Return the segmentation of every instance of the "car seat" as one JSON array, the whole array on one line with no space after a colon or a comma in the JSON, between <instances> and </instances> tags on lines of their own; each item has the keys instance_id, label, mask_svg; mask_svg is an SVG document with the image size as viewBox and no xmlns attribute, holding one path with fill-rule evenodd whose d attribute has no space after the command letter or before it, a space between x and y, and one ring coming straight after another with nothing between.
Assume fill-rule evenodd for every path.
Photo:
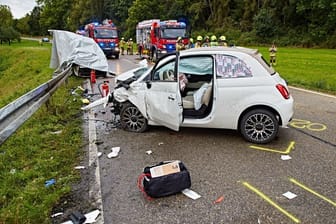
<instances>
[{"instance_id":1,"label":"car seat","mask_svg":"<svg viewBox=\"0 0 336 224\"><path fill-rule=\"evenodd\" d=\"M174 79L174 71L170 69L168 70L160 71L159 75L159 79L162 80L166 80L173 81Z\"/></svg>"},{"instance_id":2,"label":"car seat","mask_svg":"<svg viewBox=\"0 0 336 224\"><path fill-rule=\"evenodd\" d=\"M183 108L186 109L190 110L194 110L196 111L201 109L203 105L206 107L208 107L211 99L212 89L212 84L210 83L204 83L199 89L193 92L188 92L188 94L184 97L182 98Z\"/></svg>"}]
</instances>

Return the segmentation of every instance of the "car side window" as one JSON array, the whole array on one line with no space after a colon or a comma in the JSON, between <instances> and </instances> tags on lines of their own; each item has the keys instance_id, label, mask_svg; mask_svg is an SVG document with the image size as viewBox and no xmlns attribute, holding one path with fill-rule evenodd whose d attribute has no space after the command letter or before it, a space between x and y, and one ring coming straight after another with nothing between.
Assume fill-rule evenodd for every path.
<instances>
[{"instance_id":1,"label":"car side window","mask_svg":"<svg viewBox=\"0 0 336 224\"><path fill-rule=\"evenodd\" d=\"M175 61L171 61L155 70L153 78L154 81L174 81L175 67Z\"/></svg>"},{"instance_id":2,"label":"car side window","mask_svg":"<svg viewBox=\"0 0 336 224\"><path fill-rule=\"evenodd\" d=\"M252 77L252 72L250 67L242 60L236 57L228 55L223 55L219 54L217 55L216 56L216 69L217 77L220 78L235 78Z\"/></svg>"}]
</instances>

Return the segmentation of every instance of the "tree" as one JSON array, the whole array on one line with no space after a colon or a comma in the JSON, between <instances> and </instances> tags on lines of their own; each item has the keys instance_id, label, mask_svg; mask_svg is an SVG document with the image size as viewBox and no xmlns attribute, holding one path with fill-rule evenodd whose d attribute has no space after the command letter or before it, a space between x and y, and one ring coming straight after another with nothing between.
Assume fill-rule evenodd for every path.
<instances>
[{"instance_id":1,"label":"tree","mask_svg":"<svg viewBox=\"0 0 336 224\"><path fill-rule=\"evenodd\" d=\"M19 32L23 34L29 34L30 32L30 28L28 24L29 18L29 14L26 14L26 16L19 19L15 19L14 22L13 27Z\"/></svg>"},{"instance_id":2,"label":"tree","mask_svg":"<svg viewBox=\"0 0 336 224\"><path fill-rule=\"evenodd\" d=\"M10 7L6 5L0 5L0 14L1 22L0 26L5 27L11 27L13 23L13 18L12 14L10 10Z\"/></svg>"},{"instance_id":3,"label":"tree","mask_svg":"<svg viewBox=\"0 0 336 224\"><path fill-rule=\"evenodd\" d=\"M29 27L31 36L32 35L39 35L43 33L44 32L41 32L40 20L41 16L41 7L36 6L32 11L29 17L28 22Z\"/></svg>"},{"instance_id":4,"label":"tree","mask_svg":"<svg viewBox=\"0 0 336 224\"><path fill-rule=\"evenodd\" d=\"M254 23L254 27L256 31L256 35L262 39L263 40L267 40L270 38L274 37L274 36L276 32L276 26L277 25L273 24L272 16L269 10L265 9L261 9L257 15L253 18Z\"/></svg>"},{"instance_id":5,"label":"tree","mask_svg":"<svg viewBox=\"0 0 336 224\"><path fill-rule=\"evenodd\" d=\"M15 39L19 41L20 39L20 33L19 33L12 27L6 27L2 26L4 27L0 27L0 43L2 44L4 42L8 42L9 46L10 45L12 40L16 40Z\"/></svg>"},{"instance_id":6,"label":"tree","mask_svg":"<svg viewBox=\"0 0 336 224\"><path fill-rule=\"evenodd\" d=\"M37 2L42 8L40 18L41 34L47 34L49 29L59 29L64 30L68 29L68 26L67 26L70 13L72 8L73 2L72 0L37 0Z\"/></svg>"},{"instance_id":7,"label":"tree","mask_svg":"<svg viewBox=\"0 0 336 224\"><path fill-rule=\"evenodd\" d=\"M0 25L0 43L7 42L10 46L11 40L15 39L20 40L20 34L12 27L13 25L13 17L11 12L9 6L5 5L0 5L0 17L2 20L1 24Z\"/></svg>"}]
</instances>

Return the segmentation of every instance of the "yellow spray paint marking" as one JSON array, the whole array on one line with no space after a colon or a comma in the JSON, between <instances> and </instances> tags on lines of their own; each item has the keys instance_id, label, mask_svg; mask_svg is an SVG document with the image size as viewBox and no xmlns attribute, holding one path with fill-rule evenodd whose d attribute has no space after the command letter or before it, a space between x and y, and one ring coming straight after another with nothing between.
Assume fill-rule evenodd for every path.
<instances>
[{"instance_id":1,"label":"yellow spray paint marking","mask_svg":"<svg viewBox=\"0 0 336 224\"><path fill-rule=\"evenodd\" d=\"M309 188L303 184L298 182L298 181L293 178L289 178L290 181L295 184L307 191L318 197L327 202L331 204L336 207L336 202L335 202L320 194Z\"/></svg>"},{"instance_id":2,"label":"yellow spray paint marking","mask_svg":"<svg viewBox=\"0 0 336 224\"><path fill-rule=\"evenodd\" d=\"M287 211L274 202L274 201L267 196L256 188L251 185L247 182L242 182L243 185L254 192L274 207L291 219L292 221L296 223L300 223L300 220L298 219Z\"/></svg>"},{"instance_id":3,"label":"yellow spray paint marking","mask_svg":"<svg viewBox=\"0 0 336 224\"><path fill-rule=\"evenodd\" d=\"M319 123L312 123L311 121L298 119L294 119L290 122L290 126L291 126L298 129L303 129L305 128L311 131L323 131L327 129L327 126L323 124Z\"/></svg>"},{"instance_id":4,"label":"yellow spray paint marking","mask_svg":"<svg viewBox=\"0 0 336 224\"><path fill-rule=\"evenodd\" d=\"M267 148L256 146L248 146L251 148L259 150L271 152L283 154L289 154L292 149L294 149L295 143L294 141L291 141L289 145L285 151L278 150Z\"/></svg>"}]
</instances>

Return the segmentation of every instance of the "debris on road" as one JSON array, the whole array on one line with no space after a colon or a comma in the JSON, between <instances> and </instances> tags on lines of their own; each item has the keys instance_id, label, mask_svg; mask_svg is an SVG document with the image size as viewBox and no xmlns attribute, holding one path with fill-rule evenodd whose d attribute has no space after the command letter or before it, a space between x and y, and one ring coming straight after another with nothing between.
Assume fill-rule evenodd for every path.
<instances>
[{"instance_id":1,"label":"debris on road","mask_svg":"<svg viewBox=\"0 0 336 224\"><path fill-rule=\"evenodd\" d=\"M102 156L103 153L102 152L98 152L97 155L98 158Z\"/></svg>"},{"instance_id":2,"label":"debris on road","mask_svg":"<svg viewBox=\"0 0 336 224\"><path fill-rule=\"evenodd\" d=\"M73 169L80 170L81 169L85 169L85 166L77 166Z\"/></svg>"},{"instance_id":3,"label":"debris on road","mask_svg":"<svg viewBox=\"0 0 336 224\"><path fill-rule=\"evenodd\" d=\"M82 224L86 221L86 217L81 213L77 211L73 212L71 215L70 213L70 217L69 217L73 224Z\"/></svg>"},{"instance_id":4,"label":"debris on road","mask_svg":"<svg viewBox=\"0 0 336 224\"><path fill-rule=\"evenodd\" d=\"M292 157L288 155L281 155L281 159L284 160L288 160L292 159Z\"/></svg>"},{"instance_id":5,"label":"debris on road","mask_svg":"<svg viewBox=\"0 0 336 224\"><path fill-rule=\"evenodd\" d=\"M85 104L89 104L91 102L87 99L82 99L82 103Z\"/></svg>"},{"instance_id":6,"label":"debris on road","mask_svg":"<svg viewBox=\"0 0 336 224\"><path fill-rule=\"evenodd\" d=\"M191 190L187 188L188 189L184 189L182 192L183 194L192 199L195 200L199 199L201 196L202 195L200 195L194 191Z\"/></svg>"},{"instance_id":7,"label":"debris on road","mask_svg":"<svg viewBox=\"0 0 336 224\"><path fill-rule=\"evenodd\" d=\"M95 210L86 214L85 215L86 219L85 224L93 223L96 222L97 217L99 216L100 212L99 210Z\"/></svg>"},{"instance_id":8,"label":"debris on road","mask_svg":"<svg viewBox=\"0 0 336 224\"><path fill-rule=\"evenodd\" d=\"M152 155L152 150L148 150L147 152L146 150L146 154L150 155L151 153Z\"/></svg>"},{"instance_id":9,"label":"debris on road","mask_svg":"<svg viewBox=\"0 0 336 224\"><path fill-rule=\"evenodd\" d=\"M94 142L96 145L100 145L104 143L104 141L100 140L94 140Z\"/></svg>"},{"instance_id":10,"label":"debris on road","mask_svg":"<svg viewBox=\"0 0 336 224\"><path fill-rule=\"evenodd\" d=\"M100 211L98 210L94 210L84 215L78 212L73 212L70 216L71 222L70 220L62 223L63 224L84 224L82 223L87 224L95 223L98 220L96 220L100 213ZM75 219L75 223L74 221Z\"/></svg>"},{"instance_id":11,"label":"debris on road","mask_svg":"<svg viewBox=\"0 0 336 224\"><path fill-rule=\"evenodd\" d=\"M112 158L117 157L120 151L120 147L112 147L112 152L107 155L108 158Z\"/></svg>"},{"instance_id":12,"label":"debris on road","mask_svg":"<svg viewBox=\"0 0 336 224\"><path fill-rule=\"evenodd\" d=\"M217 198L214 202L214 204L216 204L220 203L224 200L224 196L221 196Z\"/></svg>"},{"instance_id":13,"label":"debris on road","mask_svg":"<svg viewBox=\"0 0 336 224\"><path fill-rule=\"evenodd\" d=\"M289 199L293 199L293 198L297 197L297 195L289 191L285 192L287 193L281 194L284 196Z\"/></svg>"},{"instance_id":14,"label":"debris on road","mask_svg":"<svg viewBox=\"0 0 336 224\"><path fill-rule=\"evenodd\" d=\"M55 217L65 214L63 212L59 212L57 213L56 213L52 215L51 214L51 218L55 218Z\"/></svg>"}]
</instances>

